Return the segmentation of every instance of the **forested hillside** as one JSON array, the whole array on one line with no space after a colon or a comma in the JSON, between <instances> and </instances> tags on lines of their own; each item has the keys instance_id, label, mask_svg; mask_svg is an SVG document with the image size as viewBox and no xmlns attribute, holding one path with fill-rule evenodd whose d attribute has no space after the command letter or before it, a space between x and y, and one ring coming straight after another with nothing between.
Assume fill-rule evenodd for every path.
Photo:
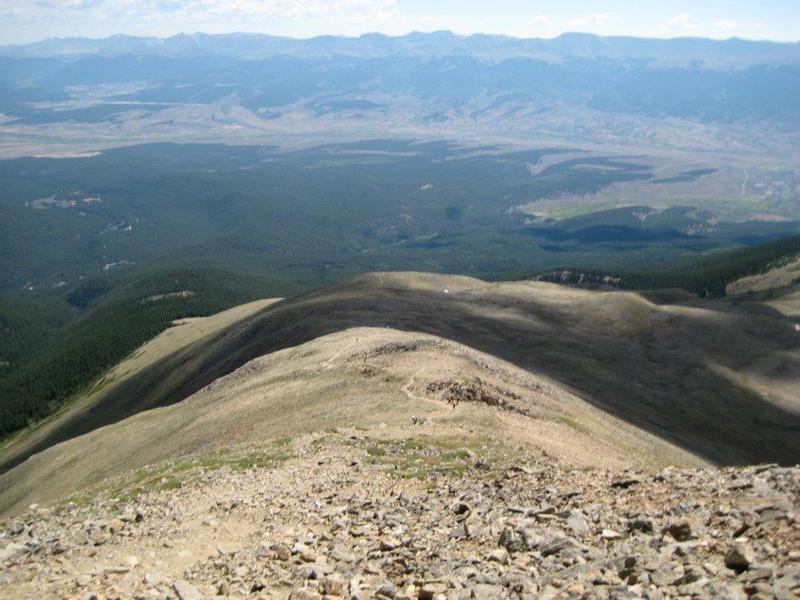
<instances>
[{"instance_id":1,"label":"forested hillside","mask_svg":"<svg viewBox=\"0 0 800 600\"><path fill-rule=\"evenodd\" d=\"M38 321L19 314L26 306L33 308L36 304L16 303L16 312L5 318L15 321L15 329L28 334L38 342L37 347L19 347L18 363L7 365L0 380L0 436L6 436L46 416L61 406L68 398L92 385L103 385L102 374L142 344L168 327L176 319L209 315L250 300L285 294L293 290L290 285L266 278L213 269L181 268L143 274L136 277L112 277L87 281L65 295L63 305L52 300L39 306Z\"/></svg>"},{"instance_id":2,"label":"forested hillside","mask_svg":"<svg viewBox=\"0 0 800 600\"><path fill-rule=\"evenodd\" d=\"M672 267L637 271L629 270L610 271L599 269L588 269L577 267L566 267L535 274L536 279L572 284L604 285L626 289L638 289L642 290L675 288L685 290L703 297L723 297L728 284L742 277L758 274L783 265L800 255L800 236L792 236L756 246L722 252L700 259L694 259ZM530 276L516 276L523 279Z\"/></svg>"}]
</instances>

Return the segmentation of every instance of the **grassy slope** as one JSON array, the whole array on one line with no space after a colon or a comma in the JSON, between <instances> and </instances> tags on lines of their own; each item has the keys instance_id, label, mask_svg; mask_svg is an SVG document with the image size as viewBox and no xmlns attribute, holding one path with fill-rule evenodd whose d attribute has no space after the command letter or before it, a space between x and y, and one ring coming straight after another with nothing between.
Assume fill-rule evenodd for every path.
<instances>
[{"instance_id":1,"label":"grassy slope","mask_svg":"<svg viewBox=\"0 0 800 600\"><path fill-rule=\"evenodd\" d=\"M464 277L406 273L363 276L267 307L240 324L179 350L109 389L91 411L69 412L36 443L8 448L2 459L7 467L58 442L72 440L3 475L4 486L35 490L36 468L68 448L84 448L85 434L107 425L128 428L127 440L139 436L140 461L158 460L173 452L188 452L216 444L255 439L269 431L278 436L284 428L323 428L343 420L352 426L362 413L338 413L354 403L377 419L388 419L395 409L388 398L403 399L409 376L382 381L326 372L328 360L303 344L341 331L335 353L346 358L359 336L352 328L367 327L426 333L461 344L504 361L532 377L554 382L560 390L569 390L610 419L647 438L705 460L724 464L772 461L795 463L800 455L800 423L796 374L800 368L800 340L789 317L757 302L682 299L674 304L656 304L632 292L599 292L533 282L491 284ZM299 373L320 372L310 389L296 373L276 374L269 394L249 375L259 373L258 362L276 365L302 359ZM124 453L111 461L97 459L109 450L92 457L97 477L123 469L128 459ZM236 370L254 359L294 347L290 354L279 354ZM584 428L583 417L572 418L565 403L562 417ZM178 415L172 425L162 427L164 415ZM205 391L177 407L172 405L206 387ZM215 405L214 416L203 417L207 402ZM291 415L302 406L308 406L299 421ZM78 472L89 465L75 457ZM421 365L437 365L434 357ZM628 456L643 456L641 448ZM102 443L113 444L113 435Z\"/></svg>"},{"instance_id":2,"label":"grassy slope","mask_svg":"<svg viewBox=\"0 0 800 600\"><path fill-rule=\"evenodd\" d=\"M67 441L37 455L0 478L0 510L21 510L32 502L49 503L66 494L103 484L102 479L136 468L165 461L192 461L192 456L214 454L270 439L288 439L307 432L352 428L376 430L381 436L402 430L460 440L459 447L477 439L495 440L509 450L538 448L574 466L620 468L627 465L699 464L695 457L600 411L541 377L520 370L507 363L425 335L378 328L358 328L324 336L255 361L178 404L140 412L130 418ZM443 379L471 379L477 377L492 386L517 393L520 405L530 409L529 417L473 403L463 403L455 408L429 398L427 383ZM424 463L403 465L410 473L424 467ZM426 423L414 428L412 416Z\"/></svg>"},{"instance_id":3,"label":"grassy slope","mask_svg":"<svg viewBox=\"0 0 800 600\"><path fill-rule=\"evenodd\" d=\"M799 368L793 318L800 314L800 291L796 287L750 293L746 302L704 302L678 294L649 293L640 299L631 294L581 296L585 293L564 288L562 301L546 286L529 289L526 284L488 285L469 278L411 275L361 278L291 300L228 332L223 328L261 306L257 303L242 306L211 319L192 320L155 338L95 382L93 386L35 426L17 433L0 446L0 461L5 470L30 455L54 444L158 406L174 403L254 357L354 326L393 325L401 329L426 331L474 346L564 384L603 410L715 462L796 461L800 453L791 436L797 434L797 385L791 374ZM138 317L142 299L154 293L202 287L184 271L152 272L138 280L87 285L76 291L87 296L84 320L94 325L97 314L113 318L122 307ZM793 248L796 238L710 258L700 264L697 273L733 274L778 265L773 271L744 280L754 291L762 280L772 282L794 264L777 253ZM209 287L233 280L211 299L223 306L256 289L242 284L251 280L230 274L205 272L199 277ZM202 303L192 305L186 298L167 299L167 311L159 314L158 330L168 326L167 318L211 310L214 304L201 296ZM429 298L425 294L464 286L471 290L484 289L489 297L472 299L465 306L443 307L441 293ZM69 330L70 310L45 312L54 315L50 326ZM761 448L754 438L771 424L778 425L778 435L770 431L771 443ZM733 423L726 422L731 407L743 415ZM517 298L510 309L504 296L510 289ZM534 324L545 315L549 332ZM127 335L124 348L143 338ZM85 333L82 343L96 341ZM389 281L390 293L384 290L383 280ZM569 309L562 305L564 301L576 303ZM49 299L34 300L48 307ZM70 347L59 340L56 348ZM489 290L506 290L498 296ZM737 442L735 431L744 432ZM76 289L67 296L74 301Z\"/></svg>"},{"instance_id":4,"label":"grassy slope","mask_svg":"<svg viewBox=\"0 0 800 600\"><path fill-rule=\"evenodd\" d=\"M793 260L788 260L783 264L775 267L766 272L742 277L730 283L726 287L726 293L729 295L745 294L783 288L790 286L795 283L800 282L800 257Z\"/></svg>"}]
</instances>

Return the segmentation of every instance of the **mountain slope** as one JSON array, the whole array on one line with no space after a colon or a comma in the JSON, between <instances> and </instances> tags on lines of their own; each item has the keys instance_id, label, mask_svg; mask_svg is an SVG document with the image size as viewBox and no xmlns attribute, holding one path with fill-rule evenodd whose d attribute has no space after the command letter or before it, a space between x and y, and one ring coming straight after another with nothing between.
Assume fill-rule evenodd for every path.
<instances>
[{"instance_id":1,"label":"mountain slope","mask_svg":"<svg viewBox=\"0 0 800 600\"><path fill-rule=\"evenodd\" d=\"M61 426L64 420L79 418L92 413L103 401L107 393L131 377L135 377L143 371L181 349L198 341L205 339L234 324L276 301L276 299L264 299L243 304L207 317L199 317L181 319L173 322L173 326L166 331L144 344L118 364L107 371L82 394L78 395L58 410L33 426L21 431L7 439L0 446L0 451L5 451L7 457L37 444L47 444L48 437Z\"/></svg>"},{"instance_id":2,"label":"mountain slope","mask_svg":"<svg viewBox=\"0 0 800 600\"><path fill-rule=\"evenodd\" d=\"M732 295L745 294L789 287L800 282L800 256L793 260L787 261L785 264L770 270L765 273L743 277L731 283L726 286L726 293Z\"/></svg>"},{"instance_id":3,"label":"mountain slope","mask_svg":"<svg viewBox=\"0 0 800 600\"><path fill-rule=\"evenodd\" d=\"M41 436L7 447L2 458L5 469L18 465L0 477L0 506L18 509L37 497L51 500L121 471L187 453L275 436L355 424L404 423L415 414L435 413L438 419L463 420L490 433L519 431L520 439L576 464L693 464L704 461L726 464L765 462L796 463L800 454L800 408L796 373L800 372L800 340L792 318L759 303L686 300L670 305L667 293L656 303L636 293L579 290L538 282L491 284L465 277L404 273L366 275L273 305L222 332L195 343L108 388L90 410L67 411ZM472 404L488 404L488 424ZM448 399L457 403L455 412L446 407Z\"/></svg>"},{"instance_id":4,"label":"mountain slope","mask_svg":"<svg viewBox=\"0 0 800 600\"><path fill-rule=\"evenodd\" d=\"M355 426L368 430L402 430L415 422L426 422L441 434L502 440L503 445L541 449L573 466L621 468L626 465L700 464L697 458L598 410L553 383L474 350L437 337L382 328L354 328L321 337L251 361L179 403L141 412L121 421L74 438L35 455L0 477L0 506L14 513L34 502L51 503L76 491L90 490L106 477L180 457L221 452L249 443Z\"/></svg>"},{"instance_id":5,"label":"mountain slope","mask_svg":"<svg viewBox=\"0 0 800 600\"><path fill-rule=\"evenodd\" d=\"M571 469L535 451L523 452L496 440L445 433L442 426L406 424L405 428L346 428L339 431L270 440L229 453L184 458L165 466L138 470L94 498L83 497L54 511L35 507L0 524L0 536L9 542L0 549L0 589L5 597L48 599L103 597L200 599L205 598L299 600L390 598L401 600L470 600L592 598L796 598L800 585L796 559L800 524L795 516L800 496L800 469L765 466L748 468L611 472Z\"/></svg>"}]
</instances>

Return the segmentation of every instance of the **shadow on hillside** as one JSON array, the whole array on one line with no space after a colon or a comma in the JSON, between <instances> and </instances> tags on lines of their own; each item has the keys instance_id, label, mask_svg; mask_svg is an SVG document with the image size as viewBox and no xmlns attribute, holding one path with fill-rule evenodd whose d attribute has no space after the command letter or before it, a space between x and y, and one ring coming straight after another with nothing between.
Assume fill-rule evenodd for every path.
<instances>
[{"instance_id":1,"label":"shadow on hillside","mask_svg":"<svg viewBox=\"0 0 800 600\"><path fill-rule=\"evenodd\" d=\"M767 462L800 463L800 416L771 402L722 373L718 366L737 372L767 358L777 365L769 374L798 385L800 338L789 319L764 305L739 307L727 302L682 301L683 308L661 313L641 324L624 322L618 327L596 316L585 306L537 301L536 294L507 293L504 288L488 287L448 294L428 289L409 289L394 278L377 275L361 277L275 305L212 339L182 350L113 388L101 404L70 417L42 441L7 459L2 472L50 446L153 407L175 403L256 357L352 327L385 327L432 334L464 344L560 382L596 407L713 462L724 465ZM630 294L594 295L598 307L621 301L620 316L648 310L650 306Z\"/></svg>"}]
</instances>

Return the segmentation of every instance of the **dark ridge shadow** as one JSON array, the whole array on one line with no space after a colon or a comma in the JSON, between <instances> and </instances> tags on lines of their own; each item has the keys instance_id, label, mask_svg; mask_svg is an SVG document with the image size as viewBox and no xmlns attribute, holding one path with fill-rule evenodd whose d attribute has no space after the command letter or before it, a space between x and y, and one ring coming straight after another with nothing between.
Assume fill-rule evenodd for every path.
<instances>
[{"instance_id":1,"label":"dark ridge shadow","mask_svg":"<svg viewBox=\"0 0 800 600\"><path fill-rule=\"evenodd\" d=\"M148 409L176 403L256 357L353 327L385 327L431 334L469 346L560 382L594 406L719 465L773 462L790 465L800 462L800 414L771 402L734 380L725 370L739 371L769 362L769 376L785 384L800 383L800 339L791 319L763 305L700 300L683 297L682 307L662 311L633 293L597 292L585 306L542 302L531 285L481 286L448 294L438 290L409 288L392 275L362 276L274 305L208 340L189 346L112 388L101 402L71 416L40 441L7 458L0 468L4 472L48 447ZM616 310L623 322L611 325L602 311ZM638 324L637 313L647 317Z\"/></svg>"},{"instance_id":2,"label":"dark ridge shadow","mask_svg":"<svg viewBox=\"0 0 800 600\"><path fill-rule=\"evenodd\" d=\"M694 304L698 301L698 296L691 292L678 288L666 288L668 289L647 290L638 292L640 296L655 304L660 305Z\"/></svg>"},{"instance_id":3,"label":"dark ridge shadow","mask_svg":"<svg viewBox=\"0 0 800 600\"><path fill-rule=\"evenodd\" d=\"M736 302L741 304L748 303L756 303L773 300L778 300L796 294L800 288L800 277L794 280L790 286L751 292L739 295L733 297Z\"/></svg>"}]
</instances>

